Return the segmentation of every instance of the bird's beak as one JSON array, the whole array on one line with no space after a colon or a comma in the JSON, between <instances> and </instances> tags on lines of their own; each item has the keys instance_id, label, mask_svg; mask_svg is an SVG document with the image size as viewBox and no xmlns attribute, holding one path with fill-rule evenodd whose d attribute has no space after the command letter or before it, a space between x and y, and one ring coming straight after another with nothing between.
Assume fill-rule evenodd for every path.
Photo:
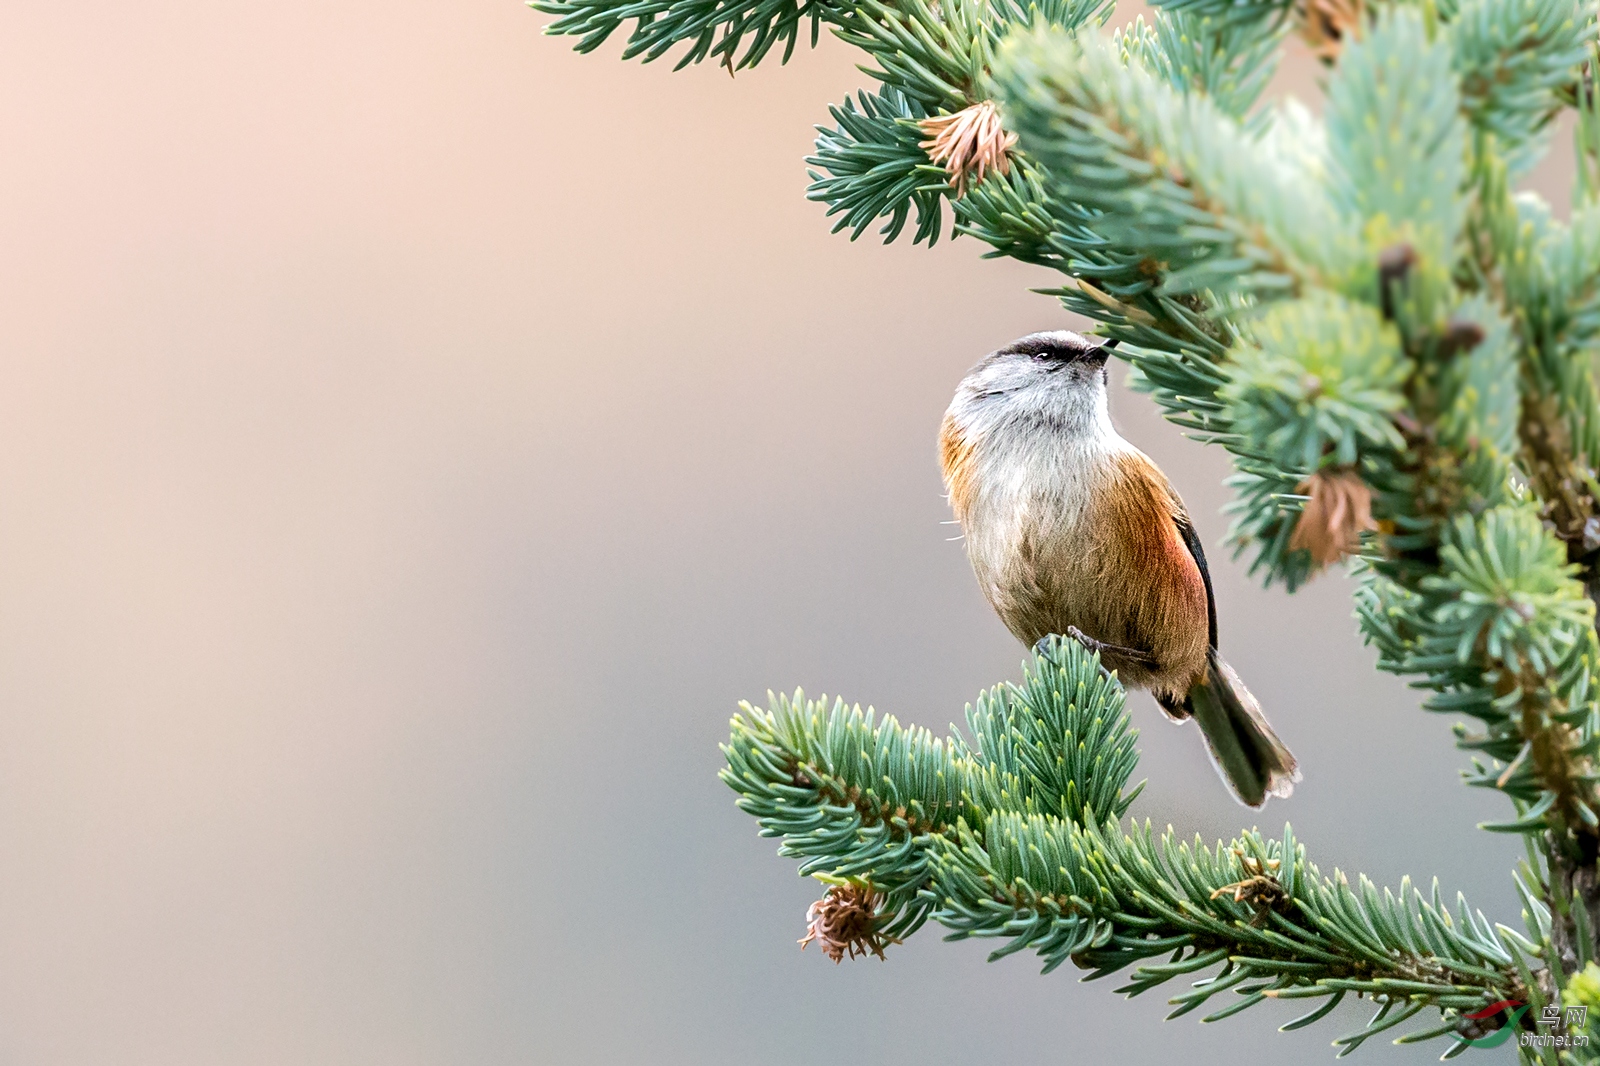
<instances>
[{"instance_id":1,"label":"bird's beak","mask_svg":"<svg viewBox=\"0 0 1600 1066\"><path fill-rule=\"evenodd\" d=\"M1099 365L1104 366L1110 354L1120 343L1116 338L1106 341L1086 354L1086 358L1092 361L1098 362Z\"/></svg>"}]
</instances>

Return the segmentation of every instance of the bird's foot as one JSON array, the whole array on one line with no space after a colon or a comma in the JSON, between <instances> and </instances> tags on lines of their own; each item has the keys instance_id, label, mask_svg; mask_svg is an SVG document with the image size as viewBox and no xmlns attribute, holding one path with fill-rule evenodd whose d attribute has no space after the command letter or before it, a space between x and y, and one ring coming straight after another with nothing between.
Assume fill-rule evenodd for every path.
<instances>
[{"instance_id":1,"label":"bird's foot","mask_svg":"<svg viewBox=\"0 0 1600 1066\"><path fill-rule=\"evenodd\" d=\"M1035 642L1032 650L1037 657L1048 658L1053 641L1068 639L1075 641L1091 652L1104 652L1109 646L1088 636L1075 626L1068 626L1063 634L1048 634Z\"/></svg>"},{"instance_id":2,"label":"bird's foot","mask_svg":"<svg viewBox=\"0 0 1600 1066\"><path fill-rule=\"evenodd\" d=\"M1106 649L1107 645L1088 636L1075 626L1068 625L1065 635L1083 645L1088 651L1102 651Z\"/></svg>"},{"instance_id":3,"label":"bird's foot","mask_svg":"<svg viewBox=\"0 0 1600 1066\"><path fill-rule=\"evenodd\" d=\"M1075 626L1069 625L1061 636L1077 642L1087 650L1100 655L1103 661L1110 659L1119 661L1153 667L1156 662L1155 656L1142 650L1104 642L1091 637ZM1053 635L1047 635L1034 644L1033 649L1036 655L1046 656Z\"/></svg>"},{"instance_id":4,"label":"bird's foot","mask_svg":"<svg viewBox=\"0 0 1600 1066\"><path fill-rule=\"evenodd\" d=\"M1111 647L1091 638L1075 627L1068 627L1064 634L1048 634L1034 643L1033 650L1036 657L1048 662L1057 663L1051 653L1053 648L1063 648L1067 640L1075 641L1090 652L1099 655L1098 669L1101 675L1108 678L1115 677L1102 650Z\"/></svg>"}]
</instances>

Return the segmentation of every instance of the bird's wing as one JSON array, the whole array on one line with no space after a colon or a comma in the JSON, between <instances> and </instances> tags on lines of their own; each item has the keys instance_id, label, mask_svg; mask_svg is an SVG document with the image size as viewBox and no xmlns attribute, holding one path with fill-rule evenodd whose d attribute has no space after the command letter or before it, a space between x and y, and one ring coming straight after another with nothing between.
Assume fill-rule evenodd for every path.
<instances>
[{"instance_id":1,"label":"bird's wing","mask_svg":"<svg viewBox=\"0 0 1600 1066\"><path fill-rule=\"evenodd\" d=\"M1216 649L1218 641L1216 604L1210 574L1201 542L1187 514L1180 511L1175 515L1174 519L1183 541L1199 570L1205 588L1209 630L1209 641L1211 649Z\"/></svg>"}]
</instances>

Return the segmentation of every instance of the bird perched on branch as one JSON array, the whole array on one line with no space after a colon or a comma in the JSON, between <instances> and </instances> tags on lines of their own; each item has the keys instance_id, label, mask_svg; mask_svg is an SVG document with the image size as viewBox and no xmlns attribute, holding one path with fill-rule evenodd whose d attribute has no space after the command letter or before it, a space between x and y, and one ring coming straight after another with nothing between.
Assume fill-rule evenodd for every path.
<instances>
[{"instance_id":1,"label":"bird perched on branch","mask_svg":"<svg viewBox=\"0 0 1600 1066\"><path fill-rule=\"evenodd\" d=\"M1296 760L1271 729L1255 699L1217 652L1216 604L1202 547L1180 497L1154 462L1118 434L1107 412L1106 359L1115 342L1101 344L1067 330L1031 334L987 356L964 377L942 423L941 462L949 498L964 535L967 553L986 597L1013 634L1030 646L1054 633L1080 640L1129 686L1148 688L1171 720L1197 720L1215 766L1243 804L1260 808L1269 796L1287 797L1299 775Z\"/></svg>"}]
</instances>

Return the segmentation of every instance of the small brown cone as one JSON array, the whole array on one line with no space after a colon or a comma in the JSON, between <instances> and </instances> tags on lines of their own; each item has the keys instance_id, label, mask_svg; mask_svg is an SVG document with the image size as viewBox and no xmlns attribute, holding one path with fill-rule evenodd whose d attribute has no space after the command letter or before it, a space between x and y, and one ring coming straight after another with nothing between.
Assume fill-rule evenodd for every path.
<instances>
[{"instance_id":1,"label":"small brown cone","mask_svg":"<svg viewBox=\"0 0 1600 1066\"><path fill-rule=\"evenodd\" d=\"M1359 550L1359 533L1377 528L1371 514L1371 491L1353 470L1319 471L1300 484L1298 492L1309 497L1302 511L1290 541L1290 549L1307 549L1319 569Z\"/></svg>"},{"instance_id":2,"label":"small brown cone","mask_svg":"<svg viewBox=\"0 0 1600 1066\"><path fill-rule=\"evenodd\" d=\"M824 897L811 905L807 913L808 932L799 942L803 950L812 940L818 941L825 955L839 964L847 954L852 958L873 954L883 960L885 945L899 942L877 931L878 917L876 913L878 898L871 886L848 883L832 885Z\"/></svg>"},{"instance_id":3,"label":"small brown cone","mask_svg":"<svg viewBox=\"0 0 1600 1066\"><path fill-rule=\"evenodd\" d=\"M933 163L944 165L958 197L963 196L969 187L980 183L989 169L1005 175L1009 168L1009 150L1017 141L1017 135L1005 130L996 107L992 101L983 101L950 115L921 119L918 125L930 138L920 143Z\"/></svg>"}]
</instances>

